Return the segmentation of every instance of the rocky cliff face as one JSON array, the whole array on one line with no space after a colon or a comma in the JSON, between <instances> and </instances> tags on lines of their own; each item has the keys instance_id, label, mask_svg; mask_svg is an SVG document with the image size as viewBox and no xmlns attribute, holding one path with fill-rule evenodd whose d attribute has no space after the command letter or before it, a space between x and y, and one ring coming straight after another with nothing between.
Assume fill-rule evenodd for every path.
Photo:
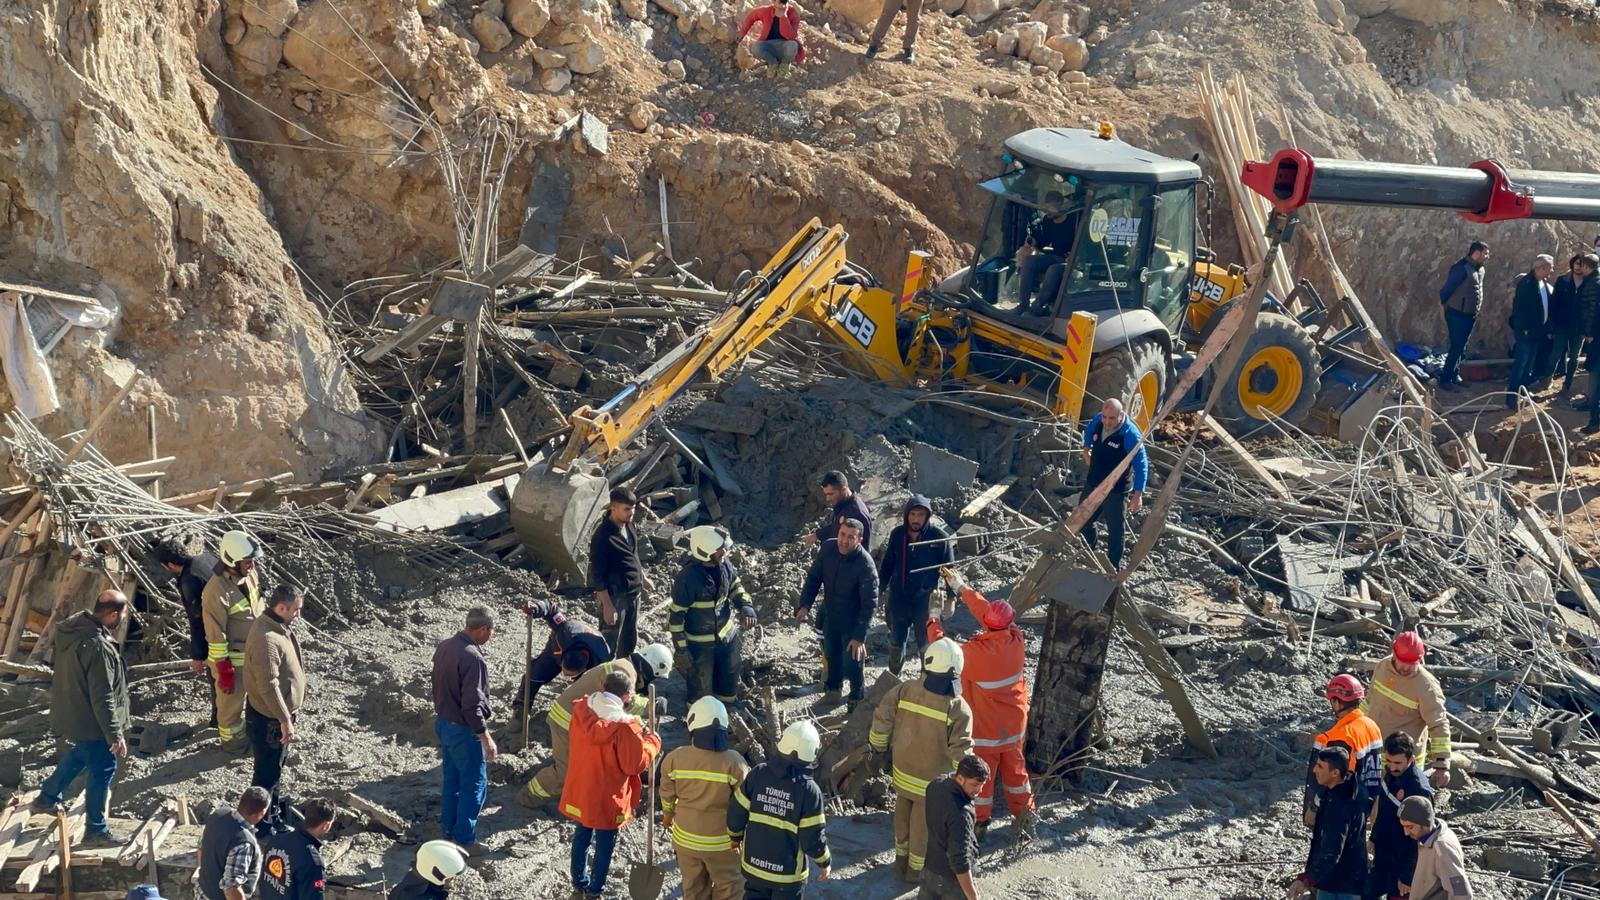
<instances>
[{"instance_id":1,"label":"rocky cliff face","mask_svg":"<svg viewBox=\"0 0 1600 900\"><path fill-rule=\"evenodd\" d=\"M102 3L44 1L0 6L0 135L8 149L0 158L0 182L7 200L0 240L0 264L10 276L48 285L76 286L97 295L118 314L114 326L101 332L75 331L51 357L64 408L42 427L57 432L83 425L136 369L148 377L97 442L127 460L143 458L146 404L155 407L162 447L180 454L169 481L179 485L289 471L305 474L327 463L366 455L376 443L313 307L306 299L268 207L251 178L238 166L216 88L203 77L198 52L215 11L169 0L112 0Z\"/></svg>"}]
</instances>

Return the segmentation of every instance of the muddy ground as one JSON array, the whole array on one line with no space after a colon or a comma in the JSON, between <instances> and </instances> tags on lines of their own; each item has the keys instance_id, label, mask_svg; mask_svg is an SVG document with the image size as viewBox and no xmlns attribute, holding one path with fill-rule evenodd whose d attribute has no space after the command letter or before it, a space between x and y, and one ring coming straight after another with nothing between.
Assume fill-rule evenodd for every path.
<instances>
[{"instance_id":1,"label":"muddy ground","mask_svg":"<svg viewBox=\"0 0 1600 900\"><path fill-rule=\"evenodd\" d=\"M1041 783L1039 839L1013 848L1008 821L998 822L985 846L978 884L986 896L1085 898L1253 898L1276 895L1301 868L1309 839L1298 813L1309 736L1329 724L1320 689L1343 656L1374 652L1354 638L1317 638L1310 648L1249 622L1239 596L1263 590L1217 568L1199 547L1165 539L1130 584L1184 671L1221 758L1206 760L1186 746L1171 707L1120 630L1110 653L1103 698L1105 750L1077 784ZM340 544L331 558L270 558L267 566L289 566L316 588L318 603L303 631L311 682L302 728L290 751L284 789L295 798L352 791L405 817L412 826L399 843L357 819L344 825L331 853L336 880L372 886L395 882L437 819L439 770L427 676L433 645L457 630L468 607L485 603L501 614L503 629L487 647L498 701L496 734L502 755L491 767L492 788L479 835L493 851L476 860L460 894L469 898L566 897L569 822L517 806L511 798L546 754L543 715L536 715L528 748L512 706L527 640L520 602L548 593L539 577L468 556L443 571L399 558L381 547ZM804 390L740 387L766 423L758 436L700 435L721 444L747 494L725 500L726 518L741 546L736 559L763 624L745 648L755 682L777 689L782 722L810 713L819 649L815 633L788 617L811 553L797 541L823 511L813 479L835 464L849 471L874 509L879 542L885 540L911 483L911 441L937 441L981 464L979 481L934 501L937 513L951 520L991 477L1024 475L1007 500L1043 519L1072 491L1069 468L1053 453L1065 438L1030 425L1006 426L928 406L890 407L890 397L849 381L825 380ZM155 757L132 759L115 787L114 812L140 817L180 793L204 812L249 784L250 762L221 754L212 731L200 730ZM836 859L834 877L807 892L821 898L909 896L892 878L890 808L843 806L834 801L828 828ZM1460 777L1443 807L1466 839L1475 866L1479 832L1549 825L1499 810L1518 807L1521 784ZM209 709L204 681L186 674L134 682L134 713L140 719L203 725ZM1005 597L1036 554L1024 541L1004 536L965 553L966 576L991 597ZM0 735L0 755L23 754L23 784L30 787L47 775L54 747L42 732ZM1455 710L1504 708L1503 728L1526 727L1526 709L1503 687L1470 687L1451 703ZM628 861L644 858L644 825L625 828L607 896L625 896ZM1482 869L1475 887L1486 899L1536 896L1533 886ZM669 747L683 741L684 686L676 677L665 686L669 714L662 729ZM656 593L643 623L645 637L665 638L665 593ZM669 586L682 558L665 551L648 563L657 586ZM869 683L881 673L887 650L880 621L869 636ZM1494 646L1466 636L1453 649L1490 666ZM981 528L998 529L1015 520L998 504L975 518ZM565 594L570 609L592 620L594 608L586 594ZM1038 609L1022 619L1036 650L1044 614ZM952 620L958 633L976 629L963 609ZM543 645L544 627L535 624L534 646Z\"/></svg>"}]
</instances>

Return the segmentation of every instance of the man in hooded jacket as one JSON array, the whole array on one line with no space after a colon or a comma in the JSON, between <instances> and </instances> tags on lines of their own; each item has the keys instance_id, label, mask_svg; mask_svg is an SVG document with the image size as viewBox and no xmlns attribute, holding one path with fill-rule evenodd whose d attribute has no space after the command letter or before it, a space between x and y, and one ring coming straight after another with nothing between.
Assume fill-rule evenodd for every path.
<instances>
[{"instance_id":1,"label":"man in hooded jacket","mask_svg":"<svg viewBox=\"0 0 1600 900\"><path fill-rule=\"evenodd\" d=\"M560 801L561 812L579 825L571 846L571 871L574 888L570 900L597 900L603 895L616 836L621 827L632 819L640 797L642 772L648 771L661 749L661 739L627 710L633 696L634 679L621 670L607 674L602 690L576 701L570 725L571 756ZM588 861L591 842L595 850L592 864Z\"/></svg>"},{"instance_id":2,"label":"man in hooded jacket","mask_svg":"<svg viewBox=\"0 0 1600 900\"><path fill-rule=\"evenodd\" d=\"M929 642L923 625L929 618L931 593L938 586L940 568L954 563L954 544L947 532L932 521L932 509L927 497L914 494L905 506L903 523L892 530L878 570L880 595L888 597L884 609L890 645L888 667L892 674L899 676L907 645L914 642L919 656Z\"/></svg>"}]
</instances>

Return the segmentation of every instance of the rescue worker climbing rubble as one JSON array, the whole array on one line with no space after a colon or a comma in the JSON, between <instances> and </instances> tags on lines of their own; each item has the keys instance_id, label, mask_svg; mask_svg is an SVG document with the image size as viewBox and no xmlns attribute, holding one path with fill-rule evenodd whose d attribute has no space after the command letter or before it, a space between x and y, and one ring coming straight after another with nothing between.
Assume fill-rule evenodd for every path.
<instances>
[{"instance_id":1,"label":"rescue worker climbing rubble","mask_svg":"<svg viewBox=\"0 0 1600 900\"><path fill-rule=\"evenodd\" d=\"M728 806L727 827L745 877L745 900L795 900L802 896L808 875L807 858L818 867L818 880L827 880L831 872L831 855L827 842L823 796L811 773L821 748L821 738L811 721L799 721L787 726L778 743L779 756L753 768L734 792L734 802Z\"/></svg>"},{"instance_id":2,"label":"rescue worker climbing rubble","mask_svg":"<svg viewBox=\"0 0 1600 900\"><path fill-rule=\"evenodd\" d=\"M1408 734L1419 748L1426 746L1426 757L1433 770L1431 780L1435 788L1447 787L1450 782L1451 733L1442 689L1438 681L1424 666L1425 644L1417 632L1407 631L1398 635L1393 643L1391 655L1378 663L1372 679L1372 693L1367 699L1367 713L1385 736L1397 730Z\"/></svg>"},{"instance_id":3,"label":"rescue worker climbing rubble","mask_svg":"<svg viewBox=\"0 0 1600 900\"><path fill-rule=\"evenodd\" d=\"M926 792L931 781L954 770L959 761L972 750L972 712L961 695L962 649L948 637L931 642L923 656L921 681L899 683L885 695L876 710L867 740L874 752L888 755L888 768L895 790L894 830L896 875L904 882L917 884L927 851Z\"/></svg>"},{"instance_id":4,"label":"rescue worker climbing rubble","mask_svg":"<svg viewBox=\"0 0 1600 900\"><path fill-rule=\"evenodd\" d=\"M1304 808L1304 816L1307 827L1312 827L1315 821L1317 808L1326 792L1317 782L1313 772L1317 759L1317 752L1335 746L1343 747L1348 755L1350 771L1355 776L1357 788L1369 799L1379 794L1381 780L1383 735L1378 726L1360 707L1366 691L1355 676L1346 673L1333 676L1324 693L1336 718L1335 725L1314 737L1314 748L1308 768Z\"/></svg>"},{"instance_id":5,"label":"rescue worker climbing rubble","mask_svg":"<svg viewBox=\"0 0 1600 900\"><path fill-rule=\"evenodd\" d=\"M234 530L222 535L218 553L221 566L207 583L202 593L201 609L207 644L207 659L212 668L216 694L218 736L223 749L229 753L242 754L250 748L242 723L245 701L245 647L251 628L264 609L257 564L261 554L258 546L244 531Z\"/></svg>"},{"instance_id":6,"label":"rescue worker climbing rubble","mask_svg":"<svg viewBox=\"0 0 1600 900\"><path fill-rule=\"evenodd\" d=\"M996 791L1002 793L1015 822L1015 841L1032 838L1037 820L1031 784L1022 753L1030 701L1025 673L1026 643L1010 603L1002 600L988 601L951 568L941 572L950 591L958 595L985 630L962 644L961 694L972 711L972 750L987 766L991 775L974 801L978 840L984 837L993 813ZM931 618L927 624L928 640L935 641L946 636L940 620Z\"/></svg>"},{"instance_id":7,"label":"rescue worker climbing rubble","mask_svg":"<svg viewBox=\"0 0 1600 900\"><path fill-rule=\"evenodd\" d=\"M530 617L543 620L549 628L549 637L540 655L529 661L529 678L525 702L532 703L543 687L562 675L573 678L612 658L611 649L605 638L587 623L566 615L555 601L546 599L526 602L522 611Z\"/></svg>"},{"instance_id":8,"label":"rescue worker climbing rubble","mask_svg":"<svg viewBox=\"0 0 1600 900\"><path fill-rule=\"evenodd\" d=\"M659 769L662 825L669 831L681 874L684 900L739 900L743 894L745 880L728 829L728 811L734 792L750 772L744 757L728 747L729 714L726 708L716 697L701 697L690 706L686 721L691 743L668 752Z\"/></svg>"},{"instance_id":9,"label":"rescue worker climbing rubble","mask_svg":"<svg viewBox=\"0 0 1600 900\"><path fill-rule=\"evenodd\" d=\"M691 702L709 694L725 704L737 702L740 682L742 630L754 627L757 613L728 555L733 543L725 530L707 524L688 530L690 556L674 583L667 627L676 648L676 663L688 685L687 699Z\"/></svg>"},{"instance_id":10,"label":"rescue worker climbing rubble","mask_svg":"<svg viewBox=\"0 0 1600 900\"><path fill-rule=\"evenodd\" d=\"M649 686L658 679L666 679L672 672L672 653L664 644L651 644L643 647L626 659L612 660L593 667L574 680L552 703L547 713L547 722L550 734L551 756L548 762L536 771L524 789L514 796L519 805L537 809L559 797L568 769L572 710L578 700L602 690L606 678L613 672L627 673L637 687L628 710L631 715L643 715L647 710Z\"/></svg>"}]
</instances>

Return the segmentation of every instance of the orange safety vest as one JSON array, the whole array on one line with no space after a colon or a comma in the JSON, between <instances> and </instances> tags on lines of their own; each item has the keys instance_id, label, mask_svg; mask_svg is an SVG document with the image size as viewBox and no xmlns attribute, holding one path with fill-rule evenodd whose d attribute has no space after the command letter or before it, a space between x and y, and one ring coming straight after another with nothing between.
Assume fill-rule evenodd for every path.
<instances>
[{"instance_id":1,"label":"orange safety vest","mask_svg":"<svg viewBox=\"0 0 1600 900\"><path fill-rule=\"evenodd\" d=\"M985 631L963 643L964 663L961 679L962 694L971 708L973 719L972 731L974 750L979 752L1022 744L1025 735L1029 705L1028 687L1025 676L1026 646L1022 631L1014 624L1004 631ZM981 622L989 601L969 586L962 589L962 598L975 618ZM929 640L937 640L945 635L941 626L935 619L929 626Z\"/></svg>"},{"instance_id":2,"label":"orange safety vest","mask_svg":"<svg viewBox=\"0 0 1600 900\"><path fill-rule=\"evenodd\" d=\"M1383 744L1383 735L1375 721L1358 707L1342 715L1331 728L1315 737L1314 741L1316 748L1321 749L1340 743L1350 754L1350 771L1362 776L1364 781L1369 783L1380 764L1380 755Z\"/></svg>"}]
</instances>

